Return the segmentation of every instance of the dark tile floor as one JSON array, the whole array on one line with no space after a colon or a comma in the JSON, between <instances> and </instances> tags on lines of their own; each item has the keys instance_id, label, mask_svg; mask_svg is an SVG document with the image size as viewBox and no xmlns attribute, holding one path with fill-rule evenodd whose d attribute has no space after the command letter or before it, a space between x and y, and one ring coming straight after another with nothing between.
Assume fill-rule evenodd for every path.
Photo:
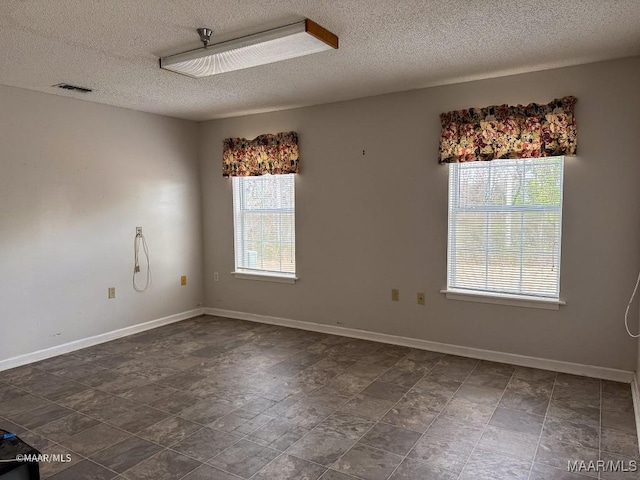
<instances>
[{"instance_id":1,"label":"dark tile floor","mask_svg":"<svg viewBox=\"0 0 640 480\"><path fill-rule=\"evenodd\" d=\"M71 463L42 463L43 477L58 480L151 480L312 479L333 480L485 479L576 480L598 477L598 473L585 472L586 476L567 473L567 461L640 461L629 385L430 352L360 340L208 316L204 316L0 373L0 428L13 431L44 453L71 454ZM640 478L639 473L600 473L602 479Z\"/></svg>"}]
</instances>

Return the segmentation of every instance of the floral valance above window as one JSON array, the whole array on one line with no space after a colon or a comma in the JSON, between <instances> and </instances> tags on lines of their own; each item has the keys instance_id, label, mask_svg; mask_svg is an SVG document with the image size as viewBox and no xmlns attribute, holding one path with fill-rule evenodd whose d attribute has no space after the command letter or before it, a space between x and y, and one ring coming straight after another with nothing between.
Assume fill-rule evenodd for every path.
<instances>
[{"instance_id":1,"label":"floral valance above window","mask_svg":"<svg viewBox=\"0 0 640 480\"><path fill-rule=\"evenodd\" d=\"M283 133L261 135L252 140L241 138L228 138L224 140L223 161L223 176L257 176L269 174L280 174L299 173L298 137L296 132L281 132Z\"/></svg>"},{"instance_id":2,"label":"floral valance above window","mask_svg":"<svg viewBox=\"0 0 640 480\"><path fill-rule=\"evenodd\" d=\"M439 163L451 163L500 159L510 159L570 155L576 155L577 135L574 108L577 99L572 96L567 96L544 105L532 103L526 106L511 106L507 105L493 106L479 109L475 108L444 113L440 115L442 127L439 154Z\"/></svg>"}]
</instances>

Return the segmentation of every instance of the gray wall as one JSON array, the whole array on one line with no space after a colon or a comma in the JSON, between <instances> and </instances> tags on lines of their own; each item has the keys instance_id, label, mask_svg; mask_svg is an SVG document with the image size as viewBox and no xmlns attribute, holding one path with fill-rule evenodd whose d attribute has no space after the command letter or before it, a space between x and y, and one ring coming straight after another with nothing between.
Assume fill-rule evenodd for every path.
<instances>
[{"instance_id":1,"label":"gray wall","mask_svg":"<svg viewBox=\"0 0 640 480\"><path fill-rule=\"evenodd\" d=\"M205 270L205 304L212 307L342 326L466 346L629 370L635 370L637 343L626 335L623 324L624 308L640 265L640 222L638 217L640 165L637 149L640 126L640 58L634 58L394 94L334 104L207 122L201 125L200 159L203 201ZM447 300L439 291L446 286L447 195L448 166L437 165L439 113L454 109L505 103L547 102L562 95L578 96L579 156L566 159L561 282L561 296L567 303L559 312ZM222 139L232 136L252 138L261 133L295 130L300 134L301 170L296 182L298 284L290 285L234 279L230 274L234 267L231 181L221 177ZM417 291L426 291L426 306L415 305ZM401 302L390 302L390 289L400 288ZM214 272L220 272L220 281L213 282ZM636 305L632 317L639 318Z\"/></svg>"},{"instance_id":2,"label":"gray wall","mask_svg":"<svg viewBox=\"0 0 640 480\"><path fill-rule=\"evenodd\" d=\"M202 238L197 156L197 127L195 123L147 114L8 87L0 87L0 360L193 309L202 300ZM142 295L131 288L135 226L143 226L150 248L154 279L152 289ZM107 288L116 286L117 299L107 300ZM180 287L181 274L188 274L188 286Z\"/></svg>"}]
</instances>

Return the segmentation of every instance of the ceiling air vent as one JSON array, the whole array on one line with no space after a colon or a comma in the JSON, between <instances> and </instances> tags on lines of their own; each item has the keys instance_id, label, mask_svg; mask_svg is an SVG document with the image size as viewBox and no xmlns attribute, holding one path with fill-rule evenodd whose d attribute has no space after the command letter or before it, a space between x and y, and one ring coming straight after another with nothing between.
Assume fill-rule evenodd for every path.
<instances>
[{"instance_id":1,"label":"ceiling air vent","mask_svg":"<svg viewBox=\"0 0 640 480\"><path fill-rule=\"evenodd\" d=\"M60 83L62 84L57 84L52 86L55 87L67 90L74 91L82 93L88 93L92 92L92 89L82 87L69 84L65 83Z\"/></svg>"}]
</instances>

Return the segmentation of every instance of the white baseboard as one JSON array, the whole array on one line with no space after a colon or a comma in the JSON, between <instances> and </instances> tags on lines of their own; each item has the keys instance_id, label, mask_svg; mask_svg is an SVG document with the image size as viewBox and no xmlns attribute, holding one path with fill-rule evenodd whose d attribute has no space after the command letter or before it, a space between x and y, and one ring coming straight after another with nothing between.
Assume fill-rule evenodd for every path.
<instances>
[{"instance_id":1,"label":"white baseboard","mask_svg":"<svg viewBox=\"0 0 640 480\"><path fill-rule=\"evenodd\" d=\"M640 445L640 393L638 381L638 371L634 375L631 385L631 389L632 393L636 428L638 439L638 445Z\"/></svg>"},{"instance_id":2,"label":"white baseboard","mask_svg":"<svg viewBox=\"0 0 640 480\"><path fill-rule=\"evenodd\" d=\"M205 314L256 322L361 339L468 357L529 367L556 371L627 383L631 383L639 435L640 435L640 386L631 371L540 358L423 340L343 327L220 309L212 308L199 308L188 311L71 342L0 361L0 371L24 365L141 332Z\"/></svg>"},{"instance_id":3,"label":"white baseboard","mask_svg":"<svg viewBox=\"0 0 640 480\"><path fill-rule=\"evenodd\" d=\"M635 374L631 371L616 369L527 356L509 353L435 342L362 330L309 322L213 308L204 308L205 314L293 328L356 338L438 352L522 366L555 371L626 383L631 383Z\"/></svg>"},{"instance_id":4,"label":"white baseboard","mask_svg":"<svg viewBox=\"0 0 640 480\"><path fill-rule=\"evenodd\" d=\"M195 317L204 314L203 307L192 310L153 320L148 322L131 326L63 344L34 352L10 358L4 360L0 360L0 371L6 370L38 361L113 340L173 323Z\"/></svg>"}]
</instances>

